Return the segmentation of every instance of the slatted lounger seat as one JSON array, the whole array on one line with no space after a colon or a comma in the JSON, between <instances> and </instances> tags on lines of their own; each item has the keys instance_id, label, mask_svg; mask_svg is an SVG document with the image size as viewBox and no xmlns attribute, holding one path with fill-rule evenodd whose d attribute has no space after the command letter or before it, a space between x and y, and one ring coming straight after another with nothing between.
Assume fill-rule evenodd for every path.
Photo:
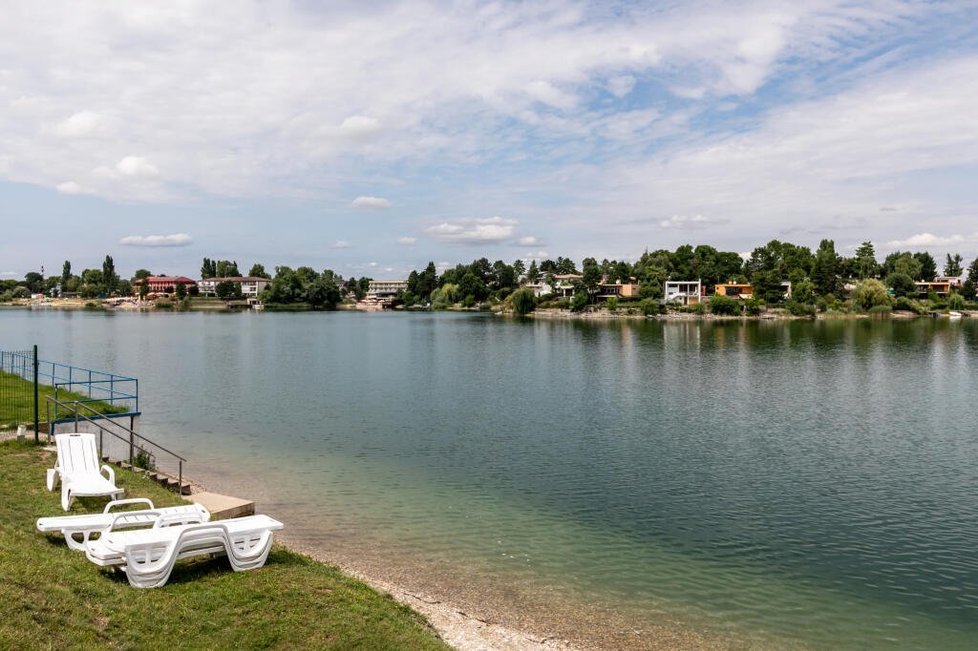
<instances>
[{"instance_id":1,"label":"slatted lounger seat","mask_svg":"<svg viewBox=\"0 0 978 651\"><path fill-rule=\"evenodd\" d=\"M99 459L94 434L86 433L56 434L57 461L54 468L47 470L47 489L53 491L61 483L62 494L61 503L64 510L69 510L71 503L76 497L95 496L109 496L114 499L122 495L125 491L115 486L114 470L110 466L102 464L99 468Z\"/></svg>"},{"instance_id":2,"label":"slatted lounger seat","mask_svg":"<svg viewBox=\"0 0 978 651\"><path fill-rule=\"evenodd\" d=\"M184 524L208 522L211 514L200 504L183 505L156 509L151 500L144 498L110 501L102 513L40 518L36 524L38 531L46 533L62 532L69 547L74 550L83 551L91 536L111 527L116 530L140 527L144 528L153 526L163 516L176 516L177 520L171 517L166 520L173 524ZM145 508L137 510L122 510L121 507L141 505Z\"/></svg>"},{"instance_id":3,"label":"slatted lounger seat","mask_svg":"<svg viewBox=\"0 0 978 651\"><path fill-rule=\"evenodd\" d=\"M131 585L143 588L159 587L166 583L177 560L201 555L226 554L234 571L253 570L264 565L271 547L273 532L283 528L284 524L265 515L255 515L246 517L196 524L168 525L171 516L159 517L154 528L134 530L104 530L99 538L86 543L86 555L93 563L105 567L119 567L124 570Z\"/></svg>"}]
</instances>

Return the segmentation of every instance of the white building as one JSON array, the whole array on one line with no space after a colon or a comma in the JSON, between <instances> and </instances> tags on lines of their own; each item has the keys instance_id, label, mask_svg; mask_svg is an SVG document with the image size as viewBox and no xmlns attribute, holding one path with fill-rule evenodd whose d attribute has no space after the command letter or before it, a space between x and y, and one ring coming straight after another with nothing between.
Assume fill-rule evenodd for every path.
<instances>
[{"instance_id":1,"label":"white building","mask_svg":"<svg viewBox=\"0 0 978 651\"><path fill-rule=\"evenodd\" d=\"M384 298L395 297L399 292L407 290L407 280L371 280L369 283L367 296L374 298Z\"/></svg>"},{"instance_id":2,"label":"white building","mask_svg":"<svg viewBox=\"0 0 978 651\"><path fill-rule=\"evenodd\" d=\"M703 300L701 279L694 281L665 281L664 298L667 303L677 303L685 306L698 304Z\"/></svg>"},{"instance_id":3,"label":"white building","mask_svg":"<svg viewBox=\"0 0 978 651\"><path fill-rule=\"evenodd\" d=\"M240 285L242 296L246 298L257 298L259 294L271 284L271 280L266 278L252 277L227 277L225 278L212 278L202 279L196 283L200 294L207 296L216 296L216 289L217 285L223 282L230 282Z\"/></svg>"}]
</instances>

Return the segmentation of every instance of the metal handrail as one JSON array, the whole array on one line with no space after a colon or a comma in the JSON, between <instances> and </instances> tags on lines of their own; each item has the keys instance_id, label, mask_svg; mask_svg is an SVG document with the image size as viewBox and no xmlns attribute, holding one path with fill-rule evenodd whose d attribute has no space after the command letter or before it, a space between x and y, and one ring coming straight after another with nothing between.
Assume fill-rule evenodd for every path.
<instances>
[{"instance_id":1,"label":"metal handrail","mask_svg":"<svg viewBox=\"0 0 978 651\"><path fill-rule=\"evenodd\" d=\"M129 444L129 464L133 467L135 443L134 438L138 438L145 443L177 459L178 463L178 490L182 492L183 488L182 475L182 466L187 460L180 455L135 432L133 429L113 420L113 424L129 433L129 440L108 429L88 416L79 413L78 408L82 407L101 418L107 418L105 415L81 401L75 401L71 403L66 403L50 396L46 396L48 421L50 423L50 411L51 403L66 409L70 409L74 413L75 430L77 434L79 417L84 420L96 426L99 430L100 436L99 445L100 455L103 448L103 434L107 433L121 441ZM49 437L53 434L49 430Z\"/></svg>"}]
</instances>

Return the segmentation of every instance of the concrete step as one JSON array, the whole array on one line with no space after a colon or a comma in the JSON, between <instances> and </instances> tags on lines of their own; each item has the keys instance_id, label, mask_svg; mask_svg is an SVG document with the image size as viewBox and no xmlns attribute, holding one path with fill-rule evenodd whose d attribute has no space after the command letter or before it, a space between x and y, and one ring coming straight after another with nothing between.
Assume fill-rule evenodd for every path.
<instances>
[{"instance_id":1,"label":"concrete step","mask_svg":"<svg viewBox=\"0 0 978 651\"><path fill-rule=\"evenodd\" d=\"M255 514L255 502L238 498L207 492L201 492L189 496L190 501L206 507L214 520L232 518Z\"/></svg>"}]
</instances>

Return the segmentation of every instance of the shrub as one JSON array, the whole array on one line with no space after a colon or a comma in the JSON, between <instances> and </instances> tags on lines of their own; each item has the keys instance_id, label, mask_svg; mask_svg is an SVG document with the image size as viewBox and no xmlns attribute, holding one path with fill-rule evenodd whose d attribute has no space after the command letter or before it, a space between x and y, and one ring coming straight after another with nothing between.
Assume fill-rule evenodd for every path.
<instances>
[{"instance_id":1,"label":"shrub","mask_svg":"<svg viewBox=\"0 0 978 651\"><path fill-rule=\"evenodd\" d=\"M814 317L816 314L816 306L811 303L805 303L793 300L787 302L785 306L789 313L794 316L807 317Z\"/></svg>"},{"instance_id":2,"label":"shrub","mask_svg":"<svg viewBox=\"0 0 978 651\"><path fill-rule=\"evenodd\" d=\"M648 316L660 314L660 305L657 300L649 298L641 301L639 305L641 310L644 315ZM663 310L665 306L661 306Z\"/></svg>"},{"instance_id":3,"label":"shrub","mask_svg":"<svg viewBox=\"0 0 978 651\"><path fill-rule=\"evenodd\" d=\"M607 309L611 312L616 312L619 307L619 302L617 297L612 297L607 300Z\"/></svg>"},{"instance_id":4,"label":"shrub","mask_svg":"<svg viewBox=\"0 0 978 651\"><path fill-rule=\"evenodd\" d=\"M741 310L740 300L721 295L713 295L709 301L709 309L713 314L725 316L730 316L739 314Z\"/></svg>"},{"instance_id":5,"label":"shrub","mask_svg":"<svg viewBox=\"0 0 978 651\"><path fill-rule=\"evenodd\" d=\"M926 313L926 309L917 301L903 296L897 298L892 309L899 311L909 311L921 315Z\"/></svg>"},{"instance_id":6,"label":"shrub","mask_svg":"<svg viewBox=\"0 0 978 651\"><path fill-rule=\"evenodd\" d=\"M586 306L588 302L588 297L586 293L581 291L576 293L575 294L571 302L570 307L571 311L578 312L583 310Z\"/></svg>"},{"instance_id":7,"label":"shrub","mask_svg":"<svg viewBox=\"0 0 978 651\"><path fill-rule=\"evenodd\" d=\"M707 306L704 302L699 302L690 307L692 312L698 315L702 315L706 314L707 310Z\"/></svg>"},{"instance_id":8,"label":"shrub","mask_svg":"<svg viewBox=\"0 0 978 651\"><path fill-rule=\"evenodd\" d=\"M890 315L893 309L890 305L877 305L870 308L867 312L872 316L882 318Z\"/></svg>"},{"instance_id":9,"label":"shrub","mask_svg":"<svg viewBox=\"0 0 978 651\"><path fill-rule=\"evenodd\" d=\"M514 312L518 315L524 315L528 314L534 310L537 303L536 298L532 290L526 288L522 288L515 291L510 297L513 307Z\"/></svg>"},{"instance_id":10,"label":"shrub","mask_svg":"<svg viewBox=\"0 0 978 651\"><path fill-rule=\"evenodd\" d=\"M964 297L956 292L953 292L949 295L947 303L948 307L952 310L960 310L965 308L967 303Z\"/></svg>"},{"instance_id":11,"label":"shrub","mask_svg":"<svg viewBox=\"0 0 978 651\"><path fill-rule=\"evenodd\" d=\"M752 298L744 301L744 309L747 315L756 316L760 314L763 303L756 298Z\"/></svg>"},{"instance_id":12,"label":"shrub","mask_svg":"<svg viewBox=\"0 0 978 651\"><path fill-rule=\"evenodd\" d=\"M866 311L878 306L889 306L893 303L884 284L878 280L874 279L867 279L857 283L852 292L851 296L854 306L858 309Z\"/></svg>"},{"instance_id":13,"label":"shrub","mask_svg":"<svg viewBox=\"0 0 978 651\"><path fill-rule=\"evenodd\" d=\"M473 308L476 304L476 300L473 295L469 294L462 301L462 306L466 308Z\"/></svg>"},{"instance_id":14,"label":"shrub","mask_svg":"<svg viewBox=\"0 0 978 651\"><path fill-rule=\"evenodd\" d=\"M896 272L889 275L886 279L886 285L894 290L894 294L898 297L908 297L916 295L916 286L912 278L908 274Z\"/></svg>"}]
</instances>

